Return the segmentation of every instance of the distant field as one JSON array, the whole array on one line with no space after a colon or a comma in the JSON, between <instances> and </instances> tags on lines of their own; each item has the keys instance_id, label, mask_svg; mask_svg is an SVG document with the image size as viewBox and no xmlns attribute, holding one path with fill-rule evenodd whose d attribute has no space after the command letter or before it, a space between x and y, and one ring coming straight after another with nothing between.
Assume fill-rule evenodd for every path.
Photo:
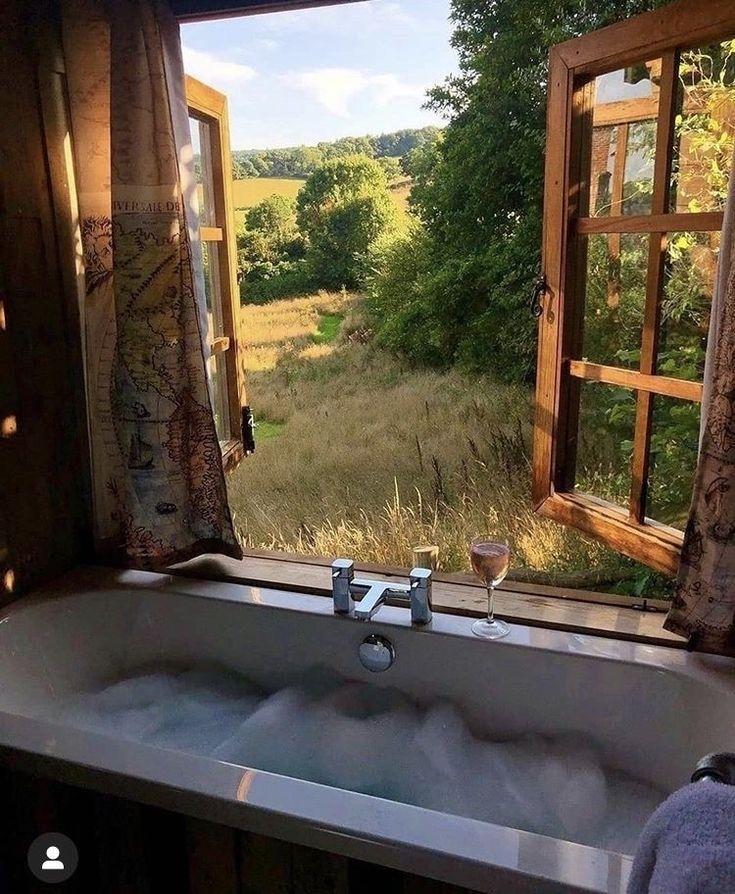
<instances>
[{"instance_id":1,"label":"distant field","mask_svg":"<svg viewBox=\"0 0 735 894\"><path fill-rule=\"evenodd\" d=\"M233 181L234 206L238 209L246 209L254 206L264 199L274 194L283 195L294 199L306 180L291 178L252 178L250 179Z\"/></svg>"},{"instance_id":2,"label":"distant field","mask_svg":"<svg viewBox=\"0 0 735 894\"><path fill-rule=\"evenodd\" d=\"M244 222L244 210L254 206L264 199L275 194L295 198L306 180L294 178L252 178L250 179L233 181L233 194L235 210L236 225L238 229ZM410 194L410 183L403 181L391 189L391 194L398 209L401 221L405 220L408 209L408 198Z\"/></svg>"}]
</instances>

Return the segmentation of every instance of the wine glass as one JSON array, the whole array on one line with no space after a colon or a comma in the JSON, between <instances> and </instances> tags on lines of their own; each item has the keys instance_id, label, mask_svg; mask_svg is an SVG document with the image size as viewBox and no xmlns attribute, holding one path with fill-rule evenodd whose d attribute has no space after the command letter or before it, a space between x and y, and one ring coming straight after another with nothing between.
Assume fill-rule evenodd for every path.
<instances>
[{"instance_id":1,"label":"wine glass","mask_svg":"<svg viewBox=\"0 0 735 894\"><path fill-rule=\"evenodd\" d=\"M487 588L488 604L487 617L474 622L471 629L476 636L488 639L499 639L509 634L510 628L507 623L494 617L494 590L504 579L508 573L510 562L510 549L507 543L488 536L480 536L473 539L470 546L470 559L474 573Z\"/></svg>"}]
</instances>

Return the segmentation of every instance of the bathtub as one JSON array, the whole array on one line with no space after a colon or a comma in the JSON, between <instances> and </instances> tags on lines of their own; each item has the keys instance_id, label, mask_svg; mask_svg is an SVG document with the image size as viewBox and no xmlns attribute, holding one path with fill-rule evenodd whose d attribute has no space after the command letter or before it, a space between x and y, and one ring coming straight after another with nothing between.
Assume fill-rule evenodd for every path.
<instances>
[{"instance_id":1,"label":"bathtub","mask_svg":"<svg viewBox=\"0 0 735 894\"><path fill-rule=\"evenodd\" d=\"M437 614L428 628L411 628L407 610L384 606L370 623L333 615L330 599L304 594L140 572L80 568L50 587L0 610L0 762L226 825L376 863L483 892L625 892L632 856L168 749L113 738L53 721L59 701L155 662L220 664L272 689L299 679L307 669L321 664L350 679L398 689L420 701L448 700L459 707L474 729L511 737L531 730L542 735L581 734L596 743L608 764L668 792L687 782L696 760L708 751L735 750L735 665L729 661L665 648L514 625L510 637L494 643L472 637L469 618ZM397 660L386 673L371 674L358 661L358 647L368 633L380 633L393 643Z\"/></svg>"}]
</instances>

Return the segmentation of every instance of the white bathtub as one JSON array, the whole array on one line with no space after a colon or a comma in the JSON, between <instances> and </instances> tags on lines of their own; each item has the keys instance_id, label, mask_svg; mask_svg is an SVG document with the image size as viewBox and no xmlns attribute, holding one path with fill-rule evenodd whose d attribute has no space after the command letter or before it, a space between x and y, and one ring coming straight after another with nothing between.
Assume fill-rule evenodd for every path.
<instances>
[{"instance_id":1,"label":"white bathtub","mask_svg":"<svg viewBox=\"0 0 735 894\"><path fill-rule=\"evenodd\" d=\"M436 614L429 628L412 630L405 610L385 606L368 624L333 615L330 600L316 596L143 573L81 569L46 590L0 611L0 761L42 771L61 779L245 829L431 877L479 891L529 892L590 891L621 894L626 888L631 856L170 750L119 740L50 721L60 701L153 662L216 663L233 669L271 690L295 682L311 667L323 664L349 679L397 688L420 701L449 700L459 707L476 732L509 737L529 731L547 735L581 733L601 748L606 763L668 792L687 782L696 760L708 751L735 750L735 666L731 661L589 636L515 626L509 638L492 644L472 637L468 618ZM371 674L358 663L357 648L368 632L380 632L394 643L397 661L387 673Z\"/></svg>"}]
</instances>

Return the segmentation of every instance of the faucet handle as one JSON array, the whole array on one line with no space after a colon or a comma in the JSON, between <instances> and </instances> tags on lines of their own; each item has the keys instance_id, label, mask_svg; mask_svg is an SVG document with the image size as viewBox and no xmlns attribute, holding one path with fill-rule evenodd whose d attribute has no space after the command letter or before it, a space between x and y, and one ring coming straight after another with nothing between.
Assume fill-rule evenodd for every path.
<instances>
[{"instance_id":1,"label":"faucet handle","mask_svg":"<svg viewBox=\"0 0 735 894\"><path fill-rule=\"evenodd\" d=\"M409 587L410 595L411 620L413 624L426 625L432 620L432 570L418 567L411 570Z\"/></svg>"},{"instance_id":2,"label":"faucet handle","mask_svg":"<svg viewBox=\"0 0 735 894\"><path fill-rule=\"evenodd\" d=\"M354 561L347 559L336 559L332 564L332 591L335 614L352 614L354 607L354 601L351 587L354 575Z\"/></svg>"}]
</instances>

